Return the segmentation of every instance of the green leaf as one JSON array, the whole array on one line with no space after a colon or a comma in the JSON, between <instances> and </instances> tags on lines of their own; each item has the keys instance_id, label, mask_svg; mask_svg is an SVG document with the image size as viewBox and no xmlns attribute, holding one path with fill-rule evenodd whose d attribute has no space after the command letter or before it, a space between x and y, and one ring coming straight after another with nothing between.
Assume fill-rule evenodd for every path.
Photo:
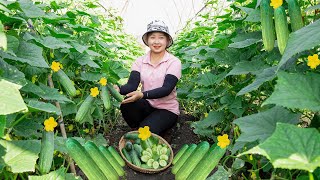
<instances>
[{"instance_id":1,"label":"green leaf","mask_svg":"<svg viewBox=\"0 0 320 180\"><path fill-rule=\"evenodd\" d=\"M312 128L303 128L288 124L282 123L277 123L276 129L272 136L262 143L255 147L243 153L238 155L239 156L246 154L259 154L264 156L269 159L272 164L274 168L293 169L305 170L311 172L312 172L318 167L320 167L320 133L316 129Z\"/></svg>"},{"instance_id":2,"label":"green leaf","mask_svg":"<svg viewBox=\"0 0 320 180\"><path fill-rule=\"evenodd\" d=\"M0 58L0 68L3 72L0 74L0 78L1 77L9 81L23 86L24 85L27 83L25 77L24 73L23 73L16 68L16 67L9 64L7 62Z\"/></svg>"},{"instance_id":3,"label":"green leaf","mask_svg":"<svg viewBox=\"0 0 320 180\"><path fill-rule=\"evenodd\" d=\"M6 153L6 150L1 144L0 142L0 172L1 174L2 170L6 165L3 158Z\"/></svg>"},{"instance_id":4,"label":"green leaf","mask_svg":"<svg viewBox=\"0 0 320 180\"><path fill-rule=\"evenodd\" d=\"M19 47L17 53L16 52L17 57L8 54L4 54L3 57L3 58L7 58L13 60L19 61L21 62L30 64L32 66L40 67L49 68L49 67L42 55L43 52L41 47L38 46L32 43L27 43L29 42L22 41L21 43L20 41Z\"/></svg>"},{"instance_id":5,"label":"green leaf","mask_svg":"<svg viewBox=\"0 0 320 180\"><path fill-rule=\"evenodd\" d=\"M94 81L99 81L103 75L104 74L102 74L98 72L81 72L80 75L81 80L87 81L91 81L96 82Z\"/></svg>"},{"instance_id":6,"label":"green leaf","mask_svg":"<svg viewBox=\"0 0 320 180\"><path fill-rule=\"evenodd\" d=\"M6 164L10 167L11 172L16 173L20 173L32 171L33 173L35 170L35 166L37 158L38 160L38 155L40 152L40 140L24 140L12 141L0 140L0 145L1 145L6 148L6 153L4 156L4 160Z\"/></svg>"},{"instance_id":7,"label":"green leaf","mask_svg":"<svg viewBox=\"0 0 320 180\"><path fill-rule=\"evenodd\" d=\"M227 76L232 75L239 75L251 73L257 75L258 75L265 69L269 67L269 66L262 61L261 60L258 60L254 61L242 61L236 64L234 68L227 74Z\"/></svg>"},{"instance_id":8,"label":"green leaf","mask_svg":"<svg viewBox=\"0 0 320 180\"><path fill-rule=\"evenodd\" d=\"M212 175L205 180L228 180L229 178L229 174L227 170L225 170L223 166L218 166L218 170Z\"/></svg>"},{"instance_id":9,"label":"green leaf","mask_svg":"<svg viewBox=\"0 0 320 180\"><path fill-rule=\"evenodd\" d=\"M247 39L243 41L242 41L229 44L228 48L229 47L234 48L242 48L247 47L251 45L261 41L261 39Z\"/></svg>"},{"instance_id":10,"label":"green leaf","mask_svg":"<svg viewBox=\"0 0 320 180\"><path fill-rule=\"evenodd\" d=\"M57 107L50 103L47 103L39 101L31 100L30 102L29 100L28 107L35 110L42 111L50 113L55 113L57 115L61 115L61 112Z\"/></svg>"},{"instance_id":11,"label":"green leaf","mask_svg":"<svg viewBox=\"0 0 320 180\"><path fill-rule=\"evenodd\" d=\"M314 111L320 111L320 98L319 94L320 90L320 75L315 73L307 73L306 75L302 74L294 73L295 74L284 72L278 72L278 78L277 83L274 91L271 95L262 105L269 104L273 104L280 105L285 107L290 108L306 109Z\"/></svg>"},{"instance_id":12,"label":"green leaf","mask_svg":"<svg viewBox=\"0 0 320 180\"><path fill-rule=\"evenodd\" d=\"M60 167L58 170L54 171L52 171L48 174L40 176L28 176L28 179L31 180L70 180L83 179L80 177L76 177L72 174L66 173L67 171L65 167Z\"/></svg>"},{"instance_id":13,"label":"green leaf","mask_svg":"<svg viewBox=\"0 0 320 180\"><path fill-rule=\"evenodd\" d=\"M236 170L240 169L241 168L245 165L245 161L239 158L236 158L232 165L232 168Z\"/></svg>"},{"instance_id":14,"label":"green leaf","mask_svg":"<svg viewBox=\"0 0 320 180\"><path fill-rule=\"evenodd\" d=\"M281 122L285 123L294 124L298 123L299 118L301 114L295 114L282 107L277 107L277 106L263 112L259 112L259 113L239 118L233 121L236 124L240 127L242 133L236 141L248 142L252 142L257 140L261 142L265 141L267 138L271 136L274 131L276 127L277 122Z\"/></svg>"},{"instance_id":15,"label":"green leaf","mask_svg":"<svg viewBox=\"0 0 320 180\"><path fill-rule=\"evenodd\" d=\"M43 17L45 14L43 10L42 10L34 4L33 3L32 1L25 0L21 0L19 1L18 1L20 5L20 7L27 17L32 18L36 18Z\"/></svg>"},{"instance_id":16,"label":"green leaf","mask_svg":"<svg viewBox=\"0 0 320 180\"><path fill-rule=\"evenodd\" d=\"M320 2L319 4L312 6L309 7L305 9L305 12L314 10L319 9L320 9Z\"/></svg>"},{"instance_id":17,"label":"green leaf","mask_svg":"<svg viewBox=\"0 0 320 180\"><path fill-rule=\"evenodd\" d=\"M4 135L6 124L6 116L2 115L0 115L0 138L2 138L5 134ZM1 172L1 167L0 170Z\"/></svg>"},{"instance_id":18,"label":"green leaf","mask_svg":"<svg viewBox=\"0 0 320 180\"><path fill-rule=\"evenodd\" d=\"M320 39L320 30L319 32L320 26L320 19L316 21L294 32L289 35L289 38L283 55L280 62L279 63L278 68L279 68L283 65L294 55L305 50L308 50L313 48L314 47L319 45Z\"/></svg>"},{"instance_id":19,"label":"green leaf","mask_svg":"<svg viewBox=\"0 0 320 180\"><path fill-rule=\"evenodd\" d=\"M216 62L222 65L231 65L231 66L235 64L240 61L239 58L235 58L235 57L239 57L241 54L237 49L231 48L227 48L224 50L220 50L216 52L213 56Z\"/></svg>"},{"instance_id":20,"label":"green leaf","mask_svg":"<svg viewBox=\"0 0 320 180\"><path fill-rule=\"evenodd\" d=\"M74 49L80 53L82 53L87 50L90 46L86 46L73 41L70 42L70 43L73 47ZM75 53L75 56L80 54Z\"/></svg>"},{"instance_id":21,"label":"green leaf","mask_svg":"<svg viewBox=\"0 0 320 180\"><path fill-rule=\"evenodd\" d=\"M8 43L8 48L7 53L14 53L18 52L19 42L19 41L16 37L8 35L7 37Z\"/></svg>"},{"instance_id":22,"label":"green leaf","mask_svg":"<svg viewBox=\"0 0 320 180\"><path fill-rule=\"evenodd\" d=\"M240 90L237 94L239 96L252 91L258 89L264 82L269 81L275 78L277 71L276 73L277 66L272 66L274 67L271 67L264 69L261 73L257 75L256 80L255 78L254 82Z\"/></svg>"},{"instance_id":23,"label":"green leaf","mask_svg":"<svg viewBox=\"0 0 320 180\"><path fill-rule=\"evenodd\" d=\"M40 117L38 118L34 118L30 119L28 118L21 121L13 127L13 131L16 136L19 136L27 138L39 138L43 135L41 133L44 127L42 124L44 120L44 119L40 119ZM39 121L41 120L41 122Z\"/></svg>"},{"instance_id":24,"label":"green leaf","mask_svg":"<svg viewBox=\"0 0 320 180\"><path fill-rule=\"evenodd\" d=\"M103 135L104 134L99 133L98 135L94 136L91 140L98 146L107 146L109 143Z\"/></svg>"},{"instance_id":25,"label":"green leaf","mask_svg":"<svg viewBox=\"0 0 320 180\"><path fill-rule=\"evenodd\" d=\"M259 9L255 9L249 13L245 20L245 21L252 22L260 22L261 14Z\"/></svg>"},{"instance_id":26,"label":"green leaf","mask_svg":"<svg viewBox=\"0 0 320 180\"><path fill-rule=\"evenodd\" d=\"M2 81L0 78L0 103L1 101L0 110L0 115L4 115L11 114L13 113L22 111L26 112L29 110L28 109L23 100L19 91L19 89L22 87L18 85L2 79Z\"/></svg>"},{"instance_id":27,"label":"green leaf","mask_svg":"<svg viewBox=\"0 0 320 180\"><path fill-rule=\"evenodd\" d=\"M84 53L80 54L82 53L70 53L70 58L74 60L75 61L77 61L80 65L85 66L83 65L87 65L94 68L99 68L100 66L94 62L88 54Z\"/></svg>"},{"instance_id":28,"label":"green leaf","mask_svg":"<svg viewBox=\"0 0 320 180\"><path fill-rule=\"evenodd\" d=\"M224 114L223 112L215 111L210 111L208 114L208 116L202 120L194 122L193 124L192 122L192 127L198 128L202 128L213 127L217 124L221 122L226 118L224 118Z\"/></svg>"},{"instance_id":29,"label":"green leaf","mask_svg":"<svg viewBox=\"0 0 320 180\"><path fill-rule=\"evenodd\" d=\"M71 46L63 41L59 39L55 38L51 36L47 36L42 39L41 39L40 43L44 46L51 49L67 48L71 48Z\"/></svg>"},{"instance_id":30,"label":"green leaf","mask_svg":"<svg viewBox=\"0 0 320 180\"><path fill-rule=\"evenodd\" d=\"M77 108L76 104L72 103L62 103L64 104L60 104L63 117L64 116L66 116L70 114L76 114L77 112Z\"/></svg>"}]
</instances>

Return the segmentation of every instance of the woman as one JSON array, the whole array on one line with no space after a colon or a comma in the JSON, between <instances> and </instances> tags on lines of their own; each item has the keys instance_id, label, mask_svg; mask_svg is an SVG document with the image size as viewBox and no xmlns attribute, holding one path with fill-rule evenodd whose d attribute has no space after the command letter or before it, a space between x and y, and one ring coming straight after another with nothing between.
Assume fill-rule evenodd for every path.
<instances>
[{"instance_id":1,"label":"woman","mask_svg":"<svg viewBox=\"0 0 320 180\"><path fill-rule=\"evenodd\" d=\"M155 20L148 24L146 33L142 37L143 42L150 48L150 51L145 55L137 59L132 66L130 76L127 83L119 88L118 86L114 86L121 94L126 96L120 107L123 118L131 128L135 129L139 127L149 126L151 132L160 135L167 130L173 127L177 121L179 113L179 105L177 100L176 85L181 76L181 64L180 60L165 50L172 45L173 41L169 33L168 28L163 21ZM141 82L142 86L141 91L136 90Z\"/></svg>"}]
</instances>

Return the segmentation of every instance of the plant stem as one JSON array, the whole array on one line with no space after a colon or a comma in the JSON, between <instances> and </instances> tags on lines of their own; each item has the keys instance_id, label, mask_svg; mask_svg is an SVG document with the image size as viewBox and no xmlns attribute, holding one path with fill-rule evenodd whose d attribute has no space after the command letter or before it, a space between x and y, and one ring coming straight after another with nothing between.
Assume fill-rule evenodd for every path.
<instances>
[{"instance_id":1,"label":"plant stem","mask_svg":"<svg viewBox=\"0 0 320 180\"><path fill-rule=\"evenodd\" d=\"M314 180L314 178L313 173L309 172L309 180Z\"/></svg>"},{"instance_id":2,"label":"plant stem","mask_svg":"<svg viewBox=\"0 0 320 180\"><path fill-rule=\"evenodd\" d=\"M64 139L68 138L67 137L66 130L65 131L65 126L63 118L63 116L61 113L61 116L59 118L58 123L60 127L61 133ZM67 157L68 162L69 160L71 172L75 174L76 175L75 165L74 164L71 158L69 157ZM49 74L48 77L48 82L50 87L53 88L54 88L54 85L52 79L52 74ZM61 108L60 105L60 103L56 101L55 104L55 105L60 111L62 114Z\"/></svg>"}]
</instances>

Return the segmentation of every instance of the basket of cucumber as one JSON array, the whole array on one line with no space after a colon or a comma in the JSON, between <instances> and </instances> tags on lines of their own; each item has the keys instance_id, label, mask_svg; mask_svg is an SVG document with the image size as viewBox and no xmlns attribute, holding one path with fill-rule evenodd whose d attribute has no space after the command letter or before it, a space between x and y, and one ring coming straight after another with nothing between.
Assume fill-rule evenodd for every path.
<instances>
[{"instance_id":1,"label":"basket of cucumber","mask_svg":"<svg viewBox=\"0 0 320 180\"><path fill-rule=\"evenodd\" d=\"M150 137L146 140L141 140L138 136L138 131L130 131L122 136L119 142L119 150L122 157L126 162L128 166L134 170L144 173L152 174L153 173L157 173L162 171L166 169L171 165L173 158L173 151L171 147L167 141L160 136L152 133Z\"/></svg>"}]
</instances>

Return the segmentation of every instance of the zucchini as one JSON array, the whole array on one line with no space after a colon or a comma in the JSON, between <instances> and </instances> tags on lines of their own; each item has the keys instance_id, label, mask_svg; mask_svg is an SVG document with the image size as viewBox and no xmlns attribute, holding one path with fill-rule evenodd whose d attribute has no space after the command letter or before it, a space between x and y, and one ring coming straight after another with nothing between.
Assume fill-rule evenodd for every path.
<instances>
[{"instance_id":1,"label":"zucchini","mask_svg":"<svg viewBox=\"0 0 320 180\"><path fill-rule=\"evenodd\" d=\"M78 122L83 122L84 119L88 113L93 104L95 99L90 95L88 95L81 105L76 114L75 121Z\"/></svg>"},{"instance_id":2,"label":"zucchini","mask_svg":"<svg viewBox=\"0 0 320 180\"><path fill-rule=\"evenodd\" d=\"M125 166L125 162L120 155L115 149L113 146L109 146L108 149L112 156L116 159L119 164L123 167Z\"/></svg>"},{"instance_id":3,"label":"zucchini","mask_svg":"<svg viewBox=\"0 0 320 180\"><path fill-rule=\"evenodd\" d=\"M116 90L114 89L112 85L108 83L107 86L107 87L111 94L118 102L122 102L124 99L122 95Z\"/></svg>"},{"instance_id":4,"label":"zucchini","mask_svg":"<svg viewBox=\"0 0 320 180\"><path fill-rule=\"evenodd\" d=\"M187 161L181 167L176 174L175 179L178 180L185 180L192 171L196 166L205 154L206 154L210 147L210 144L206 141L202 141L204 142L201 142L189 157Z\"/></svg>"},{"instance_id":5,"label":"zucchini","mask_svg":"<svg viewBox=\"0 0 320 180\"><path fill-rule=\"evenodd\" d=\"M205 180L207 177L219 162L225 153L227 148L221 148L215 144L213 145L212 145L207 153L196 166L192 171L188 177L187 180L195 180L193 179L201 180Z\"/></svg>"},{"instance_id":6,"label":"zucchini","mask_svg":"<svg viewBox=\"0 0 320 180\"><path fill-rule=\"evenodd\" d=\"M101 151L104 156L116 171L119 176L124 176L125 174L124 170L123 169L119 163L117 161L111 154L106 147L102 146L99 146L99 150Z\"/></svg>"},{"instance_id":7,"label":"zucchini","mask_svg":"<svg viewBox=\"0 0 320 180\"><path fill-rule=\"evenodd\" d=\"M107 178L109 180L115 180L119 178L117 173L110 163L109 162L104 156L97 146L92 142L91 141L87 141L84 146L86 151L87 151L90 156L102 171Z\"/></svg>"},{"instance_id":8,"label":"zucchini","mask_svg":"<svg viewBox=\"0 0 320 180\"><path fill-rule=\"evenodd\" d=\"M76 162L79 167L90 180L102 179L106 179L106 177L101 170L89 155L88 153L80 143L76 140L72 138L68 138L65 144L67 149L68 153L71 157Z\"/></svg>"},{"instance_id":9,"label":"zucchini","mask_svg":"<svg viewBox=\"0 0 320 180\"><path fill-rule=\"evenodd\" d=\"M277 39L278 47L281 54L283 54L288 40L289 34L287 19L285 10L283 6L281 6L275 9L274 8L274 12L275 26Z\"/></svg>"},{"instance_id":10,"label":"zucchini","mask_svg":"<svg viewBox=\"0 0 320 180\"><path fill-rule=\"evenodd\" d=\"M270 5L270 0L262 0L260 5L260 9L261 19L260 17L261 22L262 34L262 38L265 50L270 51L274 48L275 36L275 29L273 19L273 9Z\"/></svg>"},{"instance_id":11,"label":"zucchini","mask_svg":"<svg viewBox=\"0 0 320 180\"><path fill-rule=\"evenodd\" d=\"M124 136L125 139L130 140L134 140L141 139L137 136L140 134L133 132L135 133L126 133Z\"/></svg>"},{"instance_id":12,"label":"zucchini","mask_svg":"<svg viewBox=\"0 0 320 180\"><path fill-rule=\"evenodd\" d=\"M68 95L72 96L70 97L76 96L77 92L76 94L76 89L73 84L73 83L61 68L60 70L55 73L57 76L57 78L60 83L66 91Z\"/></svg>"},{"instance_id":13,"label":"zucchini","mask_svg":"<svg viewBox=\"0 0 320 180\"><path fill-rule=\"evenodd\" d=\"M298 0L287 0L288 6L289 16L290 18L291 28L293 32L303 27L304 25L301 13L301 10L299 5L297 1Z\"/></svg>"},{"instance_id":14,"label":"zucchini","mask_svg":"<svg viewBox=\"0 0 320 180\"><path fill-rule=\"evenodd\" d=\"M47 131L43 130L41 142L41 148L39 158L39 170L41 174L45 174L49 172L51 168L53 159L54 149L54 132L52 131Z\"/></svg>"},{"instance_id":15,"label":"zucchini","mask_svg":"<svg viewBox=\"0 0 320 180\"><path fill-rule=\"evenodd\" d=\"M132 163L132 160L130 155L128 151L124 148L121 150L123 154L124 155L126 160L131 163Z\"/></svg>"},{"instance_id":16,"label":"zucchini","mask_svg":"<svg viewBox=\"0 0 320 180\"><path fill-rule=\"evenodd\" d=\"M133 164L139 167L141 166L141 162L136 151L134 149L130 151L129 150L129 154L131 158Z\"/></svg>"},{"instance_id":17,"label":"zucchini","mask_svg":"<svg viewBox=\"0 0 320 180\"><path fill-rule=\"evenodd\" d=\"M109 91L108 91L106 86L101 86L101 92L100 96L103 102L105 109L108 110L111 108L111 97L110 99Z\"/></svg>"},{"instance_id":18,"label":"zucchini","mask_svg":"<svg viewBox=\"0 0 320 180\"><path fill-rule=\"evenodd\" d=\"M193 152L196 148L198 146L195 144L191 144L186 151L181 157L180 159L179 157L179 161L176 162L171 171L174 174L176 174L178 171L183 165L187 160L189 157Z\"/></svg>"},{"instance_id":19,"label":"zucchini","mask_svg":"<svg viewBox=\"0 0 320 180\"><path fill-rule=\"evenodd\" d=\"M188 144L184 144L177 153L174 157L172 163L173 165L177 162L187 149L189 146Z\"/></svg>"}]
</instances>

